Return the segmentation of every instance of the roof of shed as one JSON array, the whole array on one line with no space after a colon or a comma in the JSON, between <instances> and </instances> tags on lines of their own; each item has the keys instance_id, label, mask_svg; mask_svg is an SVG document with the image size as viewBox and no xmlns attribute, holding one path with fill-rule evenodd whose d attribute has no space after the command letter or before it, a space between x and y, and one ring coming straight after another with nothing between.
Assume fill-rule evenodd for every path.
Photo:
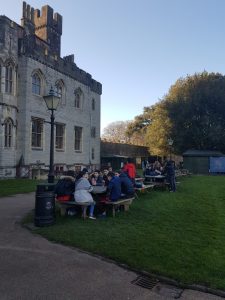
<instances>
[{"instance_id":1,"label":"roof of shed","mask_svg":"<svg viewBox=\"0 0 225 300\"><path fill-rule=\"evenodd\" d=\"M118 155L113 154L110 154L101 156L103 158L128 158L128 156Z\"/></svg>"},{"instance_id":2,"label":"roof of shed","mask_svg":"<svg viewBox=\"0 0 225 300\"><path fill-rule=\"evenodd\" d=\"M216 156L224 156L224 154L223 153L219 151L209 150L197 150L192 149L185 151L183 154L183 156L192 156L199 157Z\"/></svg>"}]
</instances>

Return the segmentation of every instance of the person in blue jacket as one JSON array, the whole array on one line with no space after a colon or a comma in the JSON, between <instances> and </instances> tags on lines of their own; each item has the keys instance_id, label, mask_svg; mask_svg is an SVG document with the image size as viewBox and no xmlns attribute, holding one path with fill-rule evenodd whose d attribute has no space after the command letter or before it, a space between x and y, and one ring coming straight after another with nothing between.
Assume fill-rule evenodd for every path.
<instances>
[{"instance_id":1,"label":"person in blue jacket","mask_svg":"<svg viewBox=\"0 0 225 300\"><path fill-rule=\"evenodd\" d=\"M120 178L113 173L114 172L109 172L107 175L109 182L107 189L108 190L109 200L114 202L121 198L121 183Z\"/></svg>"},{"instance_id":2,"label":"person in blue jacket","mask_svg":"<svg viewBox=\"0 0 225 300\"><path fill-rule=\"evenodd\" d=\"M119 176L121 183L121 197L124 198L128 198L133 196L135 192L134 190L134 186L131 180L127 175L126 173L122 171L117 171L119 172L115 172L115 176Z\"/></svg>"}]
</instances>

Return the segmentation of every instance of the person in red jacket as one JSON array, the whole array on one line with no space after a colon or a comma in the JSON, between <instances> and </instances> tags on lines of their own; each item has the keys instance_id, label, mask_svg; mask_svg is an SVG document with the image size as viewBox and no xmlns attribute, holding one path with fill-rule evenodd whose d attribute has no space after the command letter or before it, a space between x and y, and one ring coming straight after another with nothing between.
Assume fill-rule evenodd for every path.
<instances>
[{"instance_id":1,"label":"person in red jacket","mask_svg":"<svg viewBox=\"0 0 225 300\"><path fill-rule=\"evenodd\" d=\"M124 165L123 170L125 172L126 172L130 179L131 179L134 185L135 181L136 173L136 168L134 164L130 158L128 158L127 161L128 162Z\"/></svg>"}]
</instances>

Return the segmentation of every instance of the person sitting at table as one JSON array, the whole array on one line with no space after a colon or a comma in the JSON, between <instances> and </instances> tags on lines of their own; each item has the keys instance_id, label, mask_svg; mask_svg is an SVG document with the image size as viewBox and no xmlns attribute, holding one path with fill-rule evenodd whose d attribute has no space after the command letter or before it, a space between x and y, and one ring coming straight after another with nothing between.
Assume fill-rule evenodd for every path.
<instances>
[{"instance_id":1,"label":"person sitting at table","mask_svg":"<svg viewBox=\"0 0 225 300\"><path fill-rule=\"evenodd\" d=\"M88 180L88 173L85 171L80 171L76 178L75 185L75 189L74 198L75 202L80 203L90 203L89 210L89 218L92 219L96 219L93 214L94 213L95 203L92 197L91 192L93 189L93 188Z\"/></svg>"},{"instance_id":2,"label":"person sitting at table","mask_svg":"<svg viewBox=\"0 0 225 300\"><path fill-rule=\"evenodd\" d=\"M109 200L115 202L113 201L117 201L121 196L121 182L119 176L114 176L116 175L112 172L109 172L107 176L109 181L108 187L107 188Z\"/></svg>"},{"instance_id":3,"label":"person sitting at table","mask_svg":"<svg viewBox=\"0 0 225 300\"><path fill-rule=\"evenodd\" d=\"M155 172L159 175L161 175L163 169L161 164L157 159L154 163L153 167Z\"/></svg>"},{"instance_id":4,"label":"person sitting at table","mask_svg":"<svg viewBox=\"0 0 225 300\"><path fill-rule=\"evenodd\" d=\"M100 175L100 171L99 170L95 170L93 174L91 176L90 181L91 185L96 186L102 186L103 184L103 177Z\"/></svg>"},{"instance_id":5,"label":"person sitting at table","mask_svg":"<svg viewBox=\"0 0 225 300\"><path fill-rule=\"evenodd\" d=\"M133 164L131 158L129 158L128 157L127 162L124 166L122 170L125 172L127 172L127 174L131 180L133 184L135 184L136 170L136 166L135 168L134 162Z\"/></svg>"},{"instance_id":6,"label":"person sitting at table","mask_svg":"<svg viewBox=\"0 0 225 300\"><path fill-rule=\"evenodd\" d=\"M124 198L129 198L134 196L134 192L135 193L133 184L131 180L127 175L125 172L121 171L117 171L116 173L115 171L115 176L118 176L120 178L121 184L121 197Z\"/></svg>"},{"instance_id":7,"label":"person sitting at table","mask_svg":"<svg viewBox=\"0 0 225 300\"><path fill-rule=\"evenodd\" d=\"M161 174L161 172L160 172L156 169L155 169L153 164L150 164L148 168L146 169L145 176L156 176Z\"/></svg>"},{"instance_id":8,"label":"person sitting at table","mask_svg":"<svg viewBox=\"0 0 225 300\"><path fill-rule=\"evenodd\" d=\"M103 172L103 181L105 186L108 186L109 181L107 177L108 173L109 173L108 169L104 169Z\"/></svg>"},{"instance_id":9,"label":"person sitting at table","mask_svg":"<svg viewBox=\"0 0 225 300\"><path fill-rule=\"evenodd\" d=\"M121 184L119 176L114 176L116 175L112 172L109 172L107 175L108 183L106 195L100 196L100 200L98 204L98 208L100 212L99 216L100 218L104 217L105 219L106 215L106 208L105 203L110 201L114 202L120 199L121 197Z\"/></svg>"},{"instance_id":10,"label":"person sitting at table","mask_svg":"<svg viewBox=\"0 0 225 300\"><path fill-rule=\"evenodd\" d=\"M113 169L110 165L108 168L108 172L113 172Z\"/></svg>"}]
</instances>

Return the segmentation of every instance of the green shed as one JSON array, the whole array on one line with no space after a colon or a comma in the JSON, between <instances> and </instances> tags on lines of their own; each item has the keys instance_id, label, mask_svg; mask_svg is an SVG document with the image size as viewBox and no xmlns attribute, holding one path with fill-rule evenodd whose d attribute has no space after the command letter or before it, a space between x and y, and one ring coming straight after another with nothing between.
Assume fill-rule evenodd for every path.
<instances>
[{"instance_id":1,"label":"green shed","mask_svg":"<svg viewBox=\"0 0 225 300\"><path fill-rule=\"evenodd\" d=\"M183 166L185 170L186 168L190 172L194 174L209 174L210 166L210 157L219 157L224 155L220 152L219 151L201 150L187 150L187 151L183 153Z\"/></svg>"}]
</instances>

